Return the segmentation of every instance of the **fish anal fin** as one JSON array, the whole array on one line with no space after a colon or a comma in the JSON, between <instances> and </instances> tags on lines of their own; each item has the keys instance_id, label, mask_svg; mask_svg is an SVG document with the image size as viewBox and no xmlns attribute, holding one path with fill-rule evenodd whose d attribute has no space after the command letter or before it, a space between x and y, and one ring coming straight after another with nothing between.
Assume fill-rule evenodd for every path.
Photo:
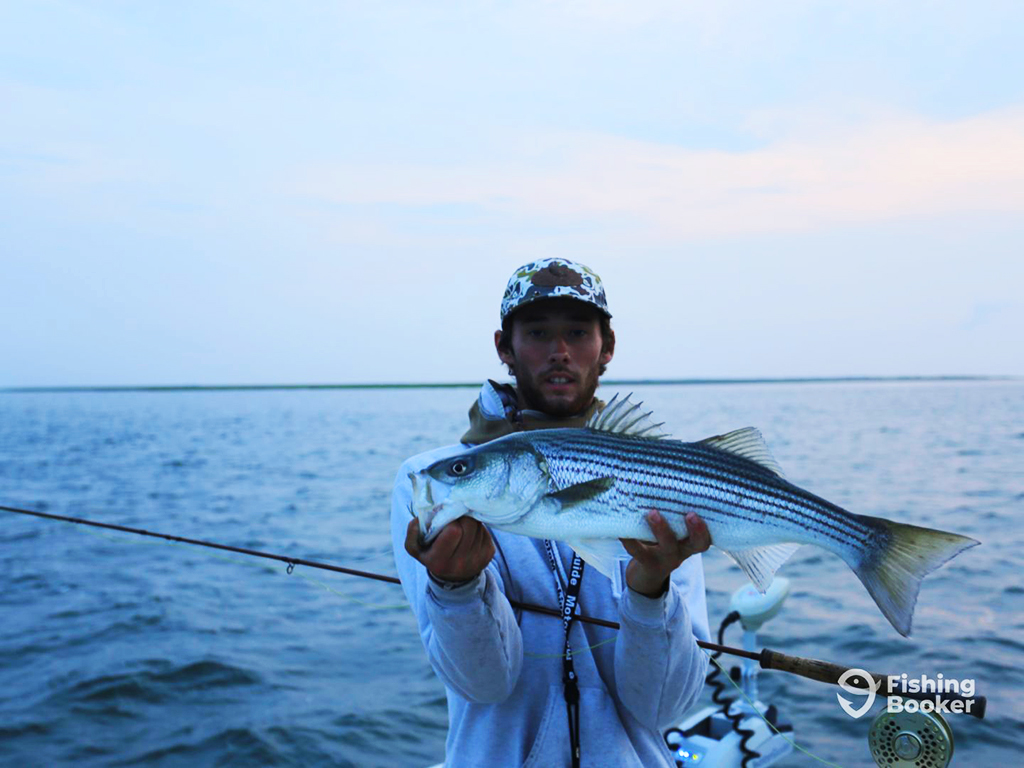
<instances>
[{"instance_id":1,"label":"fish anal fin","mask_svg":"<svg viewBox=\"0 0 1024 768\"><path fill-rule=\"evenodd\" d=\"M759 430L753 427L747 427L727 433L707 438L698 442L742 457L754 462L767 469L779 476L784 477L783 473L770 451Z\"/></svg>"},{"instance_id":2,"label":"fish anal fin","mask_svg":"<svg viewBox=\"0 0 1024 768\"><path fill-rule=\"evenodd\" d=\"M559 501L564 509L592 499L612 488L614 484L614 477L609 476L594 479L572 485L548 494L548 497Z\"/></svg>"},{"instance_id":3,"label":"fish anal fin","mask_svg":"<svg viewBox=\"0 0 1024 768\"><path fill-rule=\"evenodd\" d=\"M740 567L762 595L771 585L774 575L781 565L788 560L801 545L797 543L784 543L725 551Z\"/></svg>"}]
</instances>

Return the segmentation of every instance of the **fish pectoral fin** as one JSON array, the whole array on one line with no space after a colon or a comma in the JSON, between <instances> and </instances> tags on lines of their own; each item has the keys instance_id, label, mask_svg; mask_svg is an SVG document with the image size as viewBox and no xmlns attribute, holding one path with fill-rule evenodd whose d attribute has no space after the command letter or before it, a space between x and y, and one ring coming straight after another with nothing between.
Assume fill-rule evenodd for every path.
<instances>
[{"instance_id":1,"label":"fish pectoral fin","mask_svg":"<svg viewBox=\"0 0 1024 768\"><path fill-rule=\"evenodd\" d=\"M801 545L797 543L784 543L778 544L724 551L737 563L762 595L771 586L774 575L777 571L792 555Z\"/></svg>"},{"instance_id":2,"label":"fish pectoral fin","mask_svg":"<svg viewBox=\"0 0 1024 768\"><path fill-rule=\"evenodd\" d=\"M608 538L583 539L569 540L565 541L585 562L593 567L612 580L614 571L618 568L618 561L629 559L629 555L618 539Z\"/></svg>"},{"instance_id":3,"label":"fish pectoral fin","mask_svg":"<svg viewBox=\"0 0 1024 768\"><path fill-rule=\"evenodd\" d=\"M753 427L746 427L723 435L719 435L707 438L699 442L742 457L754 462L781 477L785 476L772 455L759 430Z\"/></svg>"},{"instance_id":4,"label":"fish pectoral fin","mask_svg":"<svg viewBox=\"0 0 1024 768\"><path fill-rule=\"evenodd\" d=\"M612 488L614 484L614 477L610 476L594 479L572 485L546 495L560 502L563 509L592 499Z\"/></svg>"}]
</instances>

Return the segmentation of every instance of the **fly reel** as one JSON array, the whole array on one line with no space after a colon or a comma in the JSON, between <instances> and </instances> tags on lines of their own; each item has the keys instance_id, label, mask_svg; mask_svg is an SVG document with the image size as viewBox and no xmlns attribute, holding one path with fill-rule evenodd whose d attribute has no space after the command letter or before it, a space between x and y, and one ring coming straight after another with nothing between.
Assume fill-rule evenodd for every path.
<instances>
[{"instance_id":1,"label":"fly reel","mask_svg":"<svg viewBox=\"0 0 1024 768\"><path fill-rule=\"evenodd\" d=\"M938 713L917 711L892 713L883 710L874 720L869 731L869 742L872 756L878 766L886 768L947 768L952 758L954 747L953 734L948 724Z\"/></svg>"}]
</instances>

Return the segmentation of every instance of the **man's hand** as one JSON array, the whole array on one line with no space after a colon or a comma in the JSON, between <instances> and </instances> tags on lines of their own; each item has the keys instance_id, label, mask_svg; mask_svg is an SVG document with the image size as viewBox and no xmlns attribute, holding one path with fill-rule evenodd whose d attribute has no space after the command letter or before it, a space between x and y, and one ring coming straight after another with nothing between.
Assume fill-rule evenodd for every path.
<instances>
[{"instance_id":1,"label":"man's hand","mask_svg":"<svg viewBox=\"0 0 1024 768\"><path fill-rule=\"evenodd\" d=\"M712 542L706 525L695 512L687 513L685 520L688 536L683 539L677 539L670 526L659 512L651 510L646 519L657 540L656 544L634 539L621 539L623 546L632 557L626 569L626 583L634 591L649 597L659 597L665 590L666 582L675 568L692 555L706 551Z\"/></svg>"},{"instance_id":2,"label":"man's hand","mask_svg":"<svg viewBox=\"0 0 1024 768\"><path fill-rule=\"evenodd\" d=\"M490 532L481 522L469 517L461 517L445 526L438 536L426 547L421 546L418 519L412 519L408 525L405 546L408 553L424 565L433 576L441 581L460 582L472 580L488 565L496 552Z\"/></svg>"}]
</instances>

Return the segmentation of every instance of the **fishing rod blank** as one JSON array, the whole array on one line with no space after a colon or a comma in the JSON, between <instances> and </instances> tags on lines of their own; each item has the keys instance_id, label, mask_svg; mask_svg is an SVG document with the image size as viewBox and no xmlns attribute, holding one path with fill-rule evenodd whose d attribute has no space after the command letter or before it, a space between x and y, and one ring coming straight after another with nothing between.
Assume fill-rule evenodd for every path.
<instances>
[{"instance_id":1,"label":"fishing rod blank","mask_svg":"<svg viewBox=\"0 0 1024 768\"><path fill-rule=\"evenodd\" d=\"M164 539L169 541L206 547L275 560L288 564L290 573L295 565L302 565L386 582L400 584L399 580L394 577L353 569L265 552L155 532L129 527L46 513L15 508L0 505L0 510L78 524Z\"/></svg>"},{"instance_id":2,"label":"fishing rod blank","mask_svg":"<svg viewBox=\"0 0 1024 768\"><path fill-rule=\"evenodd\" d=\"M395 577L298 558L118 525L0 505L2 511L151 537L274 560L287 564L289 575L297 565L397 584L402 583ZM763 669L784 671L809 679L836 685L848 668L829 662L787 655L767 648L762 649L759 653L699 640L696 645L704 649L758 661ZM983 696L965 697L958 694L947 693L942 695L944 701L972 702L962 712L983 720L988 700ZM560 610L518 601L508 600L513 608L562 618ZM613 629L620 629L619 623L580 614L576 620ZM901 690L893 695L925 701L932 701L934 697L929 694ZM871 673L876 683L885 681L887 676Z\"/></svg>"}]
</instances>

